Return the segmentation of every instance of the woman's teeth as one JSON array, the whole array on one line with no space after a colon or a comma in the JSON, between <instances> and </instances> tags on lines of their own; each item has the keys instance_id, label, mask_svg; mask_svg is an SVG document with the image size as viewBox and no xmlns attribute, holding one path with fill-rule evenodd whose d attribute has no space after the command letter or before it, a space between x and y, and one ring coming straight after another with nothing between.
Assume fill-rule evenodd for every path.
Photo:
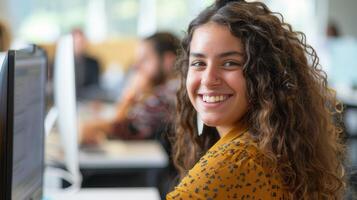
<instances>
[{"instance_id":1,"label":"woman's teeth","mask_svg":"<svg viewBox=\"0 0 357 200\"><path fill-rule=\"evenodd\" d=\"M203 95L203 101L205 102L212 103L221 102L227 99L228 97L228 95L221 95L215 96Z\"/></svg>"}]
</instances>

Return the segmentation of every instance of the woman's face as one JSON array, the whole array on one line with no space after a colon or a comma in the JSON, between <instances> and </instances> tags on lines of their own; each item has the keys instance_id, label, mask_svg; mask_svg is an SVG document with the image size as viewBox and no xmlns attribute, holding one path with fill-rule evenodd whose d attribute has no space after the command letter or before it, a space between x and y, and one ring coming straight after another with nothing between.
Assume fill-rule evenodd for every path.
<instances>
[{"instance_id":1,"label":"woman's face","mask_svg":"<svg viewBox=\"0 0 357 200\"><path fill-rule=\"evenodd\" d=\"M154 48L152 43L148 41L141 41L139 44L136 54L136 58L135 67L140 72L146 77L150 79L154 78L156 75L159 69L158 70L160 63L159 58Z\"/></svg>"},{"instance_id":2,"label":"woman's face","mask_svg":"<svg viewBox=\"0 0 357 200\"><path fill-rule=\"evenodd\" d=\"M247 111L248 107L248 101L246 87L246 81L243 75L244 53L243 46L241 40L233 36L227 27L213 22L210 22L197 28L194 32L190 45L189 66L186 85L190 100L194 107L205 124L216 127L221 135L226 133L234 127L240 126L239 121Z\"/></svg>"}]
</instances>

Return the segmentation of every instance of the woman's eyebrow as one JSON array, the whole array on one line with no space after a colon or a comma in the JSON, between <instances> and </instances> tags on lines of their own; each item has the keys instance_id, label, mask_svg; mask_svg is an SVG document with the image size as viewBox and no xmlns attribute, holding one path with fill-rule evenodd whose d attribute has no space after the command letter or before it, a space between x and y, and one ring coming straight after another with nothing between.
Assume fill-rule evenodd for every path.
<instances>
[{"instance_id":1,"label":"woman's eyebrow","mask_svg":"<svg viewBox=\"0 0 357 200\"><path fill-rule=\"evenodd\" d=\"M235 51L227 51L229 52L225 52L218 55L218 57L226 57L236 55L240 56L244 56L245 55L241 52Z\"/></svg>"},{"instance_id":2,"label":"woman's eyebrow","mask_svg":"<svg viewBox=\"0 0 357 200\"><path fill-rule=\"evenodd\" d=\"M218 57L226 57L234 55L243 56L244 56L244 53L236 51L228 51L226 52L225 52L218 54L217 58ZM201 53L194 52L190 52L190 56L193 57L203 58L208 57L205 54Z\"/></svg>"},{"instance_id":3,"label":"woman's eyebrow","mask_svg":"<svg viewBox=\"0 0 357 200\"><path fill-rule=\"evenodd\" d=\"M206 57L205 54L200 53L190 52L190 57L206 58L204 57Z\"/></svg>"}]
</instances>

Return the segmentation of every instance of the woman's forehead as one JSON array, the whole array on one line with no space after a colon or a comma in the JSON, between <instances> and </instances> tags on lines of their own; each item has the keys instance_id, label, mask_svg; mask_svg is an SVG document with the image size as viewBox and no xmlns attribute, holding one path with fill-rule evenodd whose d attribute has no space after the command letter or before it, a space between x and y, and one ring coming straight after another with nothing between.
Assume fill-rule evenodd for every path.
<instances>
[{"instance_id":1,"label":"woman's forehead","mask_svg":"<svg viewBox=\"0 0 357 200\"><path fill-rule=\"evenodd\" d=\"M196 28L196 29L193 33L192 39L190 45L190 52L202 53L209 52L215 54L231 51L235 51L243 53L243 45L240 39L234 36L230 31L227 26L218 24L213 22L209 22Z\"/></svg>"}]
</instances>

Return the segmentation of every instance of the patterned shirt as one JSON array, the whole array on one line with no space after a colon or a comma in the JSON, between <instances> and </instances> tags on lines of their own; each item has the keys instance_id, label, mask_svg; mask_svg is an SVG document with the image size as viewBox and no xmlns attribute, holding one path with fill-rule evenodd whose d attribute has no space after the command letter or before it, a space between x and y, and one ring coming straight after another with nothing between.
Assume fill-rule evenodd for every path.
<instances>
[{"instance_id":1,"label":"patterned shirt","mask_svg":"<svg viewBox=\"0 0 357 200\"><path fill-rule=\"evenodd\" d=\"M247 132L238 134L237 130L232 130L218 141L198 162L189 172L188 174L175 189L175 190L167 195L167 200L184 200L188 199L199 200L207 200L220 199L224 200L235 199L265 199L290 199L287 191L283 189L281 179L278 173L273 171L273 166L263 154L258 149L257 145L249 137Z\"/></svg>"},{"instance_id":2,"label":"patterned shirt","mask_svg":"<svg viewBox=\"0 0 357 200\"><path fill-rule=\"evenodd\" d=\"M164 131L173 121L173 115L175 108L175 99L177 88L177 83L174 79L162 85L158 86L153 89L152 93L144 95L144 97L134 103L127 114L126 119L116 122L113 125L114 129L113 133L114 137L125 139L146 139L154 137L154 134Z\"/></svg>"}]
</instances>

